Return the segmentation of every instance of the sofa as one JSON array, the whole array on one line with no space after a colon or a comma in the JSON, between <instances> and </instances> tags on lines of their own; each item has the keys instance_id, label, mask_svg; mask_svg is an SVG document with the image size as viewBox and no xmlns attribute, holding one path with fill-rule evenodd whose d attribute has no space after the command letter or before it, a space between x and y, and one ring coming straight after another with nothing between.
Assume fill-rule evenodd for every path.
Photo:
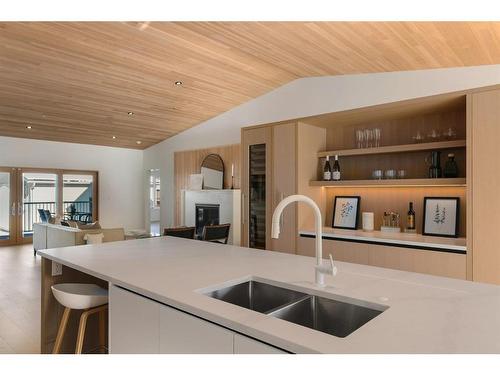
<instances>
[{"instance_id":1,"label":"sofa","mask_svg":"<svg viewBox=\"0 0 500 375\"><path fill-rule=\"evenodd\" d=\"M94 234L103 233L103 242L109 242L125 240L125 233L123 228L112 228L90 229L81 229L54 224L42 223L33 223L33 243L35 254L37 250L62 247L82 245L86 243L84 239L86 234Z\"/></svg>"}]
</instances>

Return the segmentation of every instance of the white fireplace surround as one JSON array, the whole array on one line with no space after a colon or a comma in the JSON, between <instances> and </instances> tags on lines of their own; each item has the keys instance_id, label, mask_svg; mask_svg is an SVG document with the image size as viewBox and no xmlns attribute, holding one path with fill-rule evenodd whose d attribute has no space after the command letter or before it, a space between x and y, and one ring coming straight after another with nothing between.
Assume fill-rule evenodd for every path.
<instances>
[{"instance_id":1,"label":"white fireplace surround","mask_svg":"<svg viewBox=\"0 0 500 375\"><path fill-rule=\"evenodd\" d=\"M216 204L220 205L219 212L219 220L220 224L230 223L231 225L229 236L228 243L239 246L241 237L240 233L241 219L241 190L223 189L225 190L182 190L182 221L182 225L187 226L195 226L195 208L196 204Z\"/></svg>"}]
</instances>

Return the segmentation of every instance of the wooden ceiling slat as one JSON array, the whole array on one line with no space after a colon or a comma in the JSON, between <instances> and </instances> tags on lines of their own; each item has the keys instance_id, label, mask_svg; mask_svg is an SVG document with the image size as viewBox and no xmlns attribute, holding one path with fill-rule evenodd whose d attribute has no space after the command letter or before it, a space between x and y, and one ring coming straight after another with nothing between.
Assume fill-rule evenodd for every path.
<instances>
[{"instance_id":1,"label":"wooden ceiling slat","mask_svg":"<svg viewBox=\"0 0 500 375\"><path fill-rule=\"evenodd\" d=\"M500 23L496 22L153 22L146 24L135 22L0 22L0 135L125 147L143 149L297 78L314 76L398 71L500 63ZM173 84L179 79L184 83L180 88ZM34 126L27 132L27 122ZM133 111L135 116L128 116L127 111Z\"/></svg>"}]
</instances>

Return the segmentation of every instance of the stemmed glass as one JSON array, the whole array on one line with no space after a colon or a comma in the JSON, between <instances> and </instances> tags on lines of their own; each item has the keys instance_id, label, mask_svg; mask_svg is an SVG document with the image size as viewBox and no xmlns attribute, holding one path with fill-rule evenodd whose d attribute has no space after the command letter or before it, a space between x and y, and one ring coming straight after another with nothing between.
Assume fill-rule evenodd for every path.
<instances>
[{"instance_id":1,"label":"stemmed glass","mask_svg":"<svg viewBox=\"0 0 500 375\"><path fill-rule=\"evenodd\" d=\"M364 144L364 130L362 130L358 129L357 131L356 129L356 140L357 148L363 148Z\"/></svg>"},{"instance_id":2,"label":"stemmed glass","mask_svg":"<svg viewBox=\"0 0 500 375\"><path fill-rule=\"evenodd\" d=\"M380 147L381 133L381 129L379 128L374 128L373 131L375 147Z\"/></svg>"},{"instance_id":3,"label":"stemmed glass","mask_svg":"<svg viewBox=\"0 0 500 375\"><path fill-rule=\"evenodd\" d=\"M373 146L373 130L371 129L365 129L364 132L365 147L368 148Z\"/></svg>"}]
</instances>

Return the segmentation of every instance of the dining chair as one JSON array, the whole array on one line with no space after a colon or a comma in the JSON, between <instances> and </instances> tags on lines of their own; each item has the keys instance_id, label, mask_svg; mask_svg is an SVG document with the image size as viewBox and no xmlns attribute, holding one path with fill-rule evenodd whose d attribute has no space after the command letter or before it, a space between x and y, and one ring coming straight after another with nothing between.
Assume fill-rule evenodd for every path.
<instances>
[{"instance_id":1,"label":"dining chair","mask_svg":"<svg viewBox=\"0 0 500 375\"><path fill-rule=\"evenodd\" d=\"M195 235L195 227L178 227L174 228L164 228L163 236L167 236L179 237L181 238L194 239Z\"/></svg>"},{"instance_id":2,"label":"dining chair","mask_svg":"<svg viewBox=\"0 0 500 375\"><path fill-rule=\"evenodd\" d=\"M211 225L203 227L202 240L204 241L215 242L224 244L228 244L229 233L231 224L222 224L218 225Z\"/></svg>"}]
</instances>

